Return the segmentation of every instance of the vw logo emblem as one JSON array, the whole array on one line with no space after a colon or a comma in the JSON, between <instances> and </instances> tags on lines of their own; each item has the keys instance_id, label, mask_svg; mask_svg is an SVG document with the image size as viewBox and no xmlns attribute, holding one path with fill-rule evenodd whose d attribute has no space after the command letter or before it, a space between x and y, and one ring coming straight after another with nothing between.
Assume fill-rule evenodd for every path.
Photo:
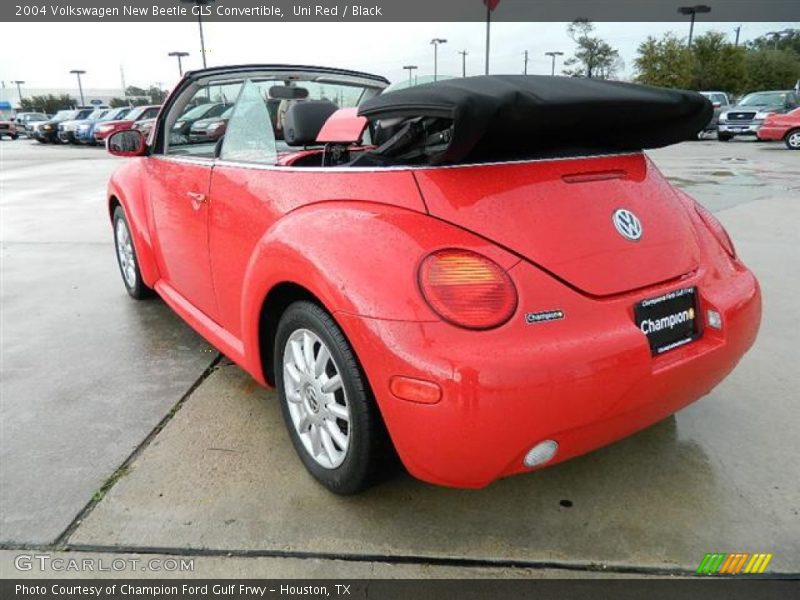
<instances>
[{"instance_id":1,"label":"vw logo emblem","mask_svg":"<svg viewBox=\"0 0 800 600\"><path fill-rule=\"evenodd\" d=\"M636 241L641 238L643 231L642 225L637 217L630 211L626 209L617 209L613 214L612 220L616 229L620 235L632 241Z\"/></svg>"}]
</instances>

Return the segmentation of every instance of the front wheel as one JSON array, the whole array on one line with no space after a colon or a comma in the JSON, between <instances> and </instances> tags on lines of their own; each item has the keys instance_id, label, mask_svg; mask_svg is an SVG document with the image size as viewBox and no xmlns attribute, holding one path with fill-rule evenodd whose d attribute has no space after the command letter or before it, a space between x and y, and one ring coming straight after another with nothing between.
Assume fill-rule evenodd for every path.
<instances>
[{"instance_id":1,"label":"front wheel","mask_svg":"<svg viewBox=\"0 0 800 600\"><path fill-rule=\"evenodd\" d=\"M125 287L129 295L135 299L140 300L151 296L152 290L144 284L139 268L137 255L134 248L129 226L123 210L121 206L116 206L113 216L114 235L117 260Z\"/></svg>"},{"instance_id":2,"label":"front wheel","mask_svg":"<svg viewBox=\"0 0 800 600\"><path fill-rule=\"evenodd\" d=\"M717 139L722 142L726 142L730 141L733 137L731 134L719 132L717 134Z\"/></svg>"},{"instance_id":3,"label":"front wheel","mask_svg":"<svg viewBox=\"0 0 800 600\"><path fill-rule=\"evenodd\" d=\"M796 129L787 133L784 139L786 145L789 149L794 150L800 150L800 129Z\"/></svg>"},{"instance_id":4,"label":"front wheel","mask_svg":"<svg viewBox=\"0 0 800 600\"><path fill-rule=\"evenodd\" d=\"M370 486L393 454L384 425L366 379L344 334L329 314L317 305L307 301L298 301L289 306L279 321L274 350L274 371L284 419L296 451L310 474L332 492L343 495L354 494Z\"/></svg>"}]
</instances>

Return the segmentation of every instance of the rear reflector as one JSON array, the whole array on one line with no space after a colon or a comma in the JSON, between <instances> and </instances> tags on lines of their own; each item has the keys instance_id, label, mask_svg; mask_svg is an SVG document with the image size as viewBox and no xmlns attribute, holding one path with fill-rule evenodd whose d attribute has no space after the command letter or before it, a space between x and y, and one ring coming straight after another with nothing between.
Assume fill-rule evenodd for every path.
<instances>
[{"instance_id":1,"label":"rear reflector","mask_svg":"<svg viewBox=\"0 0 800 600\"><path fill-rule=\"evenodd\" d=\"M442 394L440 386L434 382L422 380L401 376L393 376L390 382L390 390L393 395L400 399L419 403L430 404L434 404L440 401Z\"/></svg>"},{"instance_id":2,"label":"rear reflector","mask_svg":"<svg viewBox=\"0 0 800 600\"><path fill-rule=\"evenodd\" d=\"M530 468L542 465L553 459L557 452L558 448L558 443L553 440L545 440L532 448L525 456L523 462L524 466Z\"/></svg>"}]
</instances>

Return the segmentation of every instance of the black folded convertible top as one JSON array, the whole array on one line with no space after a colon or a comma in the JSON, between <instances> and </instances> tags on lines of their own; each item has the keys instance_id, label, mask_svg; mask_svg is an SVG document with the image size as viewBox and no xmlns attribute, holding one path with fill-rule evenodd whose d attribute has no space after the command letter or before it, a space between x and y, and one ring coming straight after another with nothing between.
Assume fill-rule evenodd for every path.
<instances>
[{"instance_id":1,"label":"black folded convertible top","mask_svg":"<svg viewBox=\"0 0 800 600\"><path fill-rule=\"evenodd\" d=\"M692 138L707 125L713 114L712 104L699 93L583 78L499 75L451 79L386 93L364 102L359 109L359 114L373 121L391 119L415 119L429 128L432 123L448 123L446 130L439 126L441 142L434 151L426 152L427 163L434 164L519 159L551 153L628 151L665 146ZM422 144L432 136L426 135L417 140Z\"/></svg>"}]
</instances>

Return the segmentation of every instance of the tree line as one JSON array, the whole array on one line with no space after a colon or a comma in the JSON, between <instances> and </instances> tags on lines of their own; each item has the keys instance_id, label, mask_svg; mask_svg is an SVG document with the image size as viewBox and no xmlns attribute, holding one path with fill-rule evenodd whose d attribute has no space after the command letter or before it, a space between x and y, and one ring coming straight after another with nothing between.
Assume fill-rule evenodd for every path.
<instances>
[{"instance_id":1,"label":"tree line","mask_svg":"<svg viewBox=\"0 0 800 600\"><path fill-rule=\"evenodd\" d=\"M20 99L19 112L39 112L52 115L60 110L72 109L80 105L79 99L67 94L48 94L31 96ZM168 93L154 85L146 89L135 86L128 86L125 91L125 95L122 99L118 97L110 99L109 106L113 108L128 106L135 106L155 104L161 104Z\"/></svg>"},{"instance_id":2,"label":"tree line","mask_svg":"<svg viewBox=\"0 0 800 600\"><path fill-rule=\"evenodd\" d=\"M664 87L700 90L719 90L737 94L757 90L794 88L800 78L800 29L784 31L782 36L763 36L741 45L730 42L725 34L714 31L695 37L690 47L684 38L668 33L659 38L650 36L639 45L635 62L635 82ZM594 25L586 19L578 19L568 26L567 33L577 46L573 56L565 61L563 75L605 79L615 79L624 66L618 51L596 34Z\"/></svg>"}]
</instances>

